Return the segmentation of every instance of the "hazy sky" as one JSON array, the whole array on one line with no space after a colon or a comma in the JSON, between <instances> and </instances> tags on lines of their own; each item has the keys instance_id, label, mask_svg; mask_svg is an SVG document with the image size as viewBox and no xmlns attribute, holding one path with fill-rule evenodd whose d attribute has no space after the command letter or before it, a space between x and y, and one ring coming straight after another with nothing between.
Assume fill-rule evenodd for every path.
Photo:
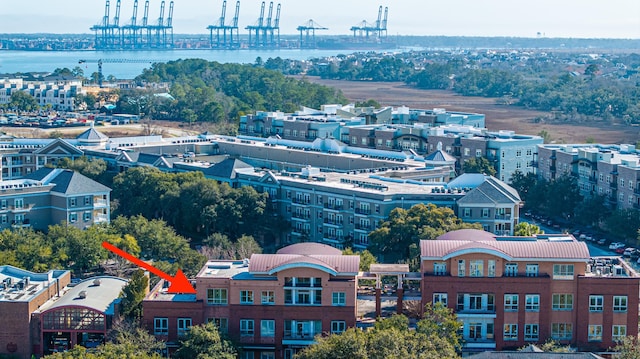
<instances>
[{"instance_id":1,"label":"hazy sky","mask_svg":"<svg viewBox=\"0 0 640 359\"><path fill-rule=\"evenodd\" d=\"M538 0L534 1L512 0L389 0L385 2L366 0L275 0L273 18L276 4L282 3L280 26L280 34L297 34L296 27L312 19L330 30L317 32L317 34L350 34L349 28L364 21L373 22L377 19L379 5L389 8L388 35L506 36L523 37L535 37L538 32L548 37L599 38L623 38L640 39L640 0ZM2 0L0 8L0 33L34 33L38 32L59 33L90 33L89 27L101 21L105 10L105 0ZM223 0L174 0L174 33L208 34L207 26L219 20ZM239 25L241 34L246 34L245 26L255 24L260 12L261 0L241 0ZM132 15L134 0L121 0L120 25L129 24ZM149 21L155 23L159 16L161 0L150 0ZM228 0L227 5L227 22L231 21L235 8L236 0ZM142 18L145 0L139 0L138 20ZM115 16L116 0L110 0L111 18ZM170 0L166 0L165 19L168 14Z\"/></svg>"}]
</instances>

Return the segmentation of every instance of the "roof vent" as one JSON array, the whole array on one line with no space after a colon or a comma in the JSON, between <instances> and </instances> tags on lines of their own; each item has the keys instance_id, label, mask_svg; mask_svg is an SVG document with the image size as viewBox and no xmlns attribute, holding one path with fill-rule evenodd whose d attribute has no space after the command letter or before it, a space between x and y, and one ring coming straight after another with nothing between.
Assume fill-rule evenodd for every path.
<instances>
[{"instance_id":1,"label":"roof vent","mask_svg":"<svg viewBox=\"0 0 640 359\"><path fill-rule=\"evenodd\" d=\"M87 297L87 292L85 291L80 291L78 295L79 298L83 299Z\"/></svg>"},{"instance_id":2,"label":"roof vent","mask_svg":"<svg viewBox=\"0 0 640 359\"><path fill-rule=\"evenodd\" d=\"M248 267L250 263L250 260L248 258L244 258L243 261L243 267Z\"/></svg>"},{"instance_id":3,"label":"roof vent","mask_svg":"<svg viewBox=\"0 0 640 359\"><path fill-rule=\"evenodd\" d=\"M100 286L101 282L101 280L99 279L94 279L93 282L93 286Z\"/></svg>"}]
</instances>

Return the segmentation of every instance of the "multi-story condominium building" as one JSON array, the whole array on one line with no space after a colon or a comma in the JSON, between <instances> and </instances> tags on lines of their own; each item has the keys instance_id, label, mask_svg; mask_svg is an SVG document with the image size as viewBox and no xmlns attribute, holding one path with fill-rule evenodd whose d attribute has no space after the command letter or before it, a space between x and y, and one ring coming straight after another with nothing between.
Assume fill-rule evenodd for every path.
<instances>
[{"instance_id":1,"label":"multi-story condominium building","mask_svg":"<svg viewBox=\"0 0 640 359\"><path fill-rule=\"evenodd\" d=\"M108 222L110 217L110 189L74 171L61 169L43 168L22 179L5 181L0 181L0 229L23 227L31 227L37 230L46 230L48 226L65 222L79 228L84 228L93 224Z\"/></svg>"},{"instance_id":2,"label":"multi-story condominium building","mask_svg":"<svg viewBox=\"0 0 640 359\"><path fill-rule=\"evenodd\" d=\"M456 213L459 218L468 223L480 223L483 227L485 231L500 235L513 235L515 227L519 222L519 213L522 202L519 195L516 190L494 177L477 174L467 174L457 178L448 184L449 187L456 188L473 188L461 198L456 201ZM475 180L476 182L465 186L464 182Z\"/></svg>"},{"instance_id":3,"label":"multi-story condominium building","mask_svg":"<svg viewBox=\"0 0 640 359\"><path fill-rule=\"evenodd\" d=\"M374 109L370 108L357 108L353 104L343 105L323 105L320 110L305 108L295 113L271 112L260 111L253 115L240 116L239 134L251 136L265 137L278 135L285 139L304 141L314 140L320 138L332 137L354 145L370 146L370 140L361 141L360 136L351 143L350 132L351 128L365 125L410 125L418 125L423 128L451 125L469 126L483 129L485 125L485 116L481 114L470 113L452 112L439 108L431 110L413 109L406 107ZM389 149L394 148L386 143L373 143L372 146ZM379 130L384 132L384 126L380 126ZM382 133L375 134L382 137Z\"/></svg>"},{"instance_id":4,"label":"multi-story condominium building","mask_svg":"<svg viewBox=\"0 0 640 359\"><path fill-rule=\"evenodd\" d=\"M626 336L638 336L638 294L640 278L632 268L619 258L590 258L586 243L577 241L570 235L539 235L535 237L498 237L486 232L474 230L461 230L444 234L436 240L421 240L422 303L441 302L454 310L463 324L464 351L496 350L519 348L529 343L542 343L550 339L588 351L605 350L612 347Z\"/></svg>"},{"instance_id":5,"label":"multi-story condominium building","mask_svg":"<svg viewBox=\"0 0 640 359\"><path fill-rule=\"evenodd\" d=\"M640 209L640 152L632 145L606 145L581 144L577 145L547 145L539 146L538 165L538 177L547 180L553 180L564 175L576 177L581 194L586 197L598 196L605 196L611 207L622 209Z\"/></svg>"},{"instance_id":6,"label":"multi-story condominium building","mask_svg":"<svg viewBox=\"0 0 640 359\"><path fill-rule=\"evenodd\" d=\"M26 81L20 78L12 79L0 79L0 104L6 104L10 102L11 96L14 92L21 91L27 93L34 97L40 106L45 107L49 107L55 110L64 111L72 111L75 107L75 99L78 95L83 93L82 83L81 79L56 76L51 76L33 81Z\"/></svg>"},{"instance_id":7,"label":"multi-story condominium building","mask_svg":"<svg viewBox=\"0 0 640 359\"><path fill-rule=\"evenodd\" d=\"M356 324L356 277L359 271L359 255L342 255L341 251L325 245L314 243L300 243L283 248L274 254L253 254L250 259L235 261L209 261L195 278L197 294L168 294L162 282L150 292L143 302L144 315L143 322L147 329L159 339L166 341L169 347L175 346L179 338L187 333L191 326L207 322L213 322L239 344L243 351L243 358L292 358L296 351L314 342L315 335L326 333L339 333Z\"/></svg>"},{"instance_id":8,"label":"multi-story condominium building","mask_svg":"<svg viewBox=\"0 0 640 359\"><path fill-rule=\"evenodd\" d=\"M63 289L70 283L71 275L69 271L63 270L52 270L45 273L36 273L3 264L0 268L0 312L2 316L2 324L0 328L0 356L14 357L21 359L28 359L40 350L33 350L41 346L38 334L39 325L32 320L32 314L40 307L52 299L60 295Z\"/></svg>"},{"instance_id":9,"label":"multi-story condominium building","mask_svg":"<svg viewBox=\"0 0 640 359\"><path fill-rule=\"evenodd\" d=\"M351 105L343 109L328 105L317 111L308 109L292 114L286 114L279 112L259 112L255 115L242 116L240 124L240 134L263 137L274 136L290 141L310 142L319 139L334 138L349 147L383 151L400 152L405 151L419 155L434 152L439 145L458 160L456 170L460 173L466 160L478 157L484 157L490 160L496 169L498 178L509 182L515 170L525 173L534 172L537 146L544 142L540 136L519 135L511 131L492 132L484 128L484 116L479 114L453 113L441 109L427 110L411 110L405 107L395 110L388 108L373 112L355 108Z\"/></svg>"}]
</instances>

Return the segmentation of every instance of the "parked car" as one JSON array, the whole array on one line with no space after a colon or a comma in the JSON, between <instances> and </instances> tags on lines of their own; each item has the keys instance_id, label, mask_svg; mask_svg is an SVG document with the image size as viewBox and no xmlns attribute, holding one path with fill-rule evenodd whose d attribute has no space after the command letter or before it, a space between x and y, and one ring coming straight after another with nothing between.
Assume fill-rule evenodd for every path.
<instances>
[{"instance_id":1,"label":"parked car","mask_svg":"<svg viewBox=\"0 0 640 359\"><path fill-rule=\"evenodd\" d=\"M606 240L605 238L602 238L598 240L597 243L597 244L601 245L605 245L607 241Z\"/></svg>"},{"instance_id":2,"label":"parked car","mask_svg":"<svg viewBox=\"0 0 640 359\"><path fill-rule=\"evenodd\" d=\"M609 249L614 251L622 247L624 252L625 245L623 243L619 242L614 242L609 245Z\"/></svg>"},{"instance_id":3,"label":"parked car","mask_svg":"<svg viewBox=\"0 0 640 359\"><path fill-rule=\"evenodd\" d=\"M625 248L624 247L620 247L616 249L615 248L615 252L618 254L624 254L625 250Z\"/></svg>"},{"instance_id":4,"label":"parked car","mask_svg":"<svg viewBox=\"0 0 640 359\"><path fill-rule=\"evenodd\" d=\"M627 257L631 257L637 250L638 249L631 247L629 247L625 249L623 253L623 256Z\"/></svg>"}]
</instances>

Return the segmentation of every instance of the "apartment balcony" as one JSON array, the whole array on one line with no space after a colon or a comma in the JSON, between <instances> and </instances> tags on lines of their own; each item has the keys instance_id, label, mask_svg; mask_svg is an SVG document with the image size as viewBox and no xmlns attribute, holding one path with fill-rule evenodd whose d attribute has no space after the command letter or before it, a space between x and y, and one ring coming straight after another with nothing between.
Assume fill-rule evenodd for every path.
<instances>
[{"instance_id":1,"label":"apartment balcony","mask_svg":"<svg viewBox=\"0 0 640 359\"><path fill-rule=\"evenodd\" d=\"M292 219L308 221L310 218L310 214L298 213L293 213L292 215Z\"/></svg>"},{"instance_id":2,"label":"apartment balcony","mask_svg":"<svg viewBox=\"0 0 640 359\"><path fill-rule=\"evenodd\" d=\"M495 340L486 338L463 338L463 348L468 349L482 349L487 350L492 349L496 349L496 344Z\"/></svg>"},{"instance_id":3,"label":"apartment balcony","mask_svg":"<svg viewBox=\"0 0 640 359\"><path fill-rule=\"evenodd\" d=\"M294 228L291 233L294 235L300 235L298 236L306 235L310 234L310 230L304 229L300 229Z\"/></svg>"},{"instance_id":4,"label":"apartment balcony","mask_svg":"<svg viewBox=\"0 0 640 359\"><path fill-rule=\"evenodd\" d=\"M361 215L370 215L371 213L371 209L369 208L355 208L355 213Z\"/></svg>"},{"instance_id":5,"label":"apartment balcony","mask_svg":"<svg viewBox=\"0 0 640 359\"><path fill-rule=\"evenodd\" d=\"M484 316L495 317L496 313L496 309L495 306L485 306L487 307L475 308L467 307L460 309L456 309L456 313L458 317L473 316L479 316L477 315Z\"/></svg>"},{"instance_id":6,"label":"apartment balcony","mask_svg":"<svg viewBox=\"0 0 640 359\"><path fill-rule=\"evenodd\" d=\"M366 231L370 231L374 228L370 225L355 224L355 229L357 230Z\"/></svg>"},{"instance_id":7,"label":"apartment balcony","mask_svg":"<svg viewBox=\"0 0 640 359\"><path fill-rule=\"evenodd\" d=\"M503 220L511 220L512 218L511 214L496 214L494 217L494 219Z\"/></svg>"},{"instance_id":8,"label":"apartment balcony","mask_svg":"<svg viewBox=\"0 0 640 359\"><path fill-rule=\"evenodd\" d=\"M93 222L96 223L104 223L109 221L109 217L107 215L103 214L99 215L95 215L93 218Z\"/></svg>"},{"instance_id":9,"label":"apartment balcony","mask_svg":"<svg viewBox=\"0 0 640 359\"><path fill-rule=\"evenodd\" d=\"M327 203L324 203L324 208L330 210L335 210L337 211L345 209L343 204Z\"/></svg>"},{"instance_id":10,"label":"apartment balcony","mask_svg":"<svg viewBox=\"0 0 640 359\"><path fill-rule=\"evenodd\" d=\"M293 198L292 201L292 203L297 204L308 205L310 203L310 199L302 198Z\"/></svg>"},{"instance_id":11,"label":"apartment balcony","mask_svg":"<svg viewBox=\"0 0 640 359\"><path fill-rule=\"evenodd\" d=\"M283 339L283 343L284 345L284 340L292 340L301 341L299 340L308 341L313 341L314 337L323 333L319 332L313 332L301 333L289 331L285 331L284 334Z\"/></svg>"},{"instance_id":12,"label":"apartment balcony","mask_svg":"<svg viewBox=\"0 0 640 359\"><path fill-rule=\"evenodd\" d=\"M104 207L108 206L108 201L105 199L94 199L93 203L93 207Z\"/></svg>"},{"instance_id":13,"label":"apartment balcony","mask_svg":"<svg viewBox=\"0 0 640 359\"><path fill-rule=\"evenodd\" d=\"M15 220L11 221L11 227L14 228L27 228L31 227L30 220L28 219L23 219L25 220L16 222Z\"/></svg>"},{"instance_id":14,"label":"apartment balcony","mask_svg":"<svg viewBox=\"0 0 640 359\"><path fill-rule=\"evenodd\" d=\"M338 220L326 218L324 220L324 224L334 226L341 227L343 224L343 220Z\"/></svg>"},{"instance_id":15,"label":"apartment balcony","mask_svg":"<svg viewBox=\"0 0 640 359\"><path fill-rule=\"evenodd\" d=\"M13 206L9 206L7 207L10 212L17 213L23 213L28 212L35 207L35 204L26 204L20 207Z\"/></svg>"},{"instance_id":16,"label":"apartment balcony","mask_svg":"<svg viewBox=\"0 0 640 359\"><path fill-rule=\"evenodd\" d=\"M323 237L324 242L325 241L338 243L342 243L344 240L344 236L340 236L334 235L327 233L325 233Z\"/></svg>"}]
</instances>

